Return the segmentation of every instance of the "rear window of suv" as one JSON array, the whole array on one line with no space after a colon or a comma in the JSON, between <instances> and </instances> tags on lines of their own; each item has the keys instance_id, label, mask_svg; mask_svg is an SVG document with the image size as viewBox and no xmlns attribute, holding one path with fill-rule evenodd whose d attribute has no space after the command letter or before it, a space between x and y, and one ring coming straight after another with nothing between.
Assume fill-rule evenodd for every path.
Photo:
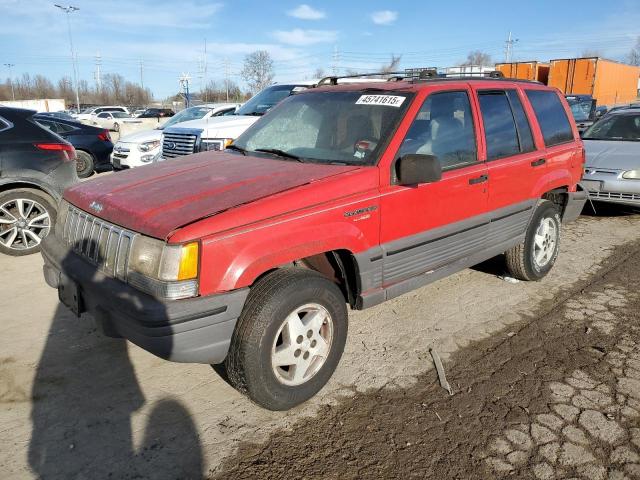
<instances>
[{"instance_id":1,"label":"rear window of suv","mask_svg":"<svg viewBox=\"0 0 640 480\"><path fill-rule=\"evenodd\" d=\"M573 132L568 118L561 102L556 92L547 90L526 90L526 93L535 113L542 132L545 143L547 147L569 142L574 140Z\"/></svg>"}]
</instances>

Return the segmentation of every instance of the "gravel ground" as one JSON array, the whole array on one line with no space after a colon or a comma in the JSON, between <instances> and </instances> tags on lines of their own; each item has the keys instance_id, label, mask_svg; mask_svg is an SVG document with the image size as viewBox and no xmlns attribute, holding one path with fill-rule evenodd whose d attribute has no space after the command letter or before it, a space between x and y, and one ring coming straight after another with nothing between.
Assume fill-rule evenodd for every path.
<instances>
[{"instance_id":1,"label":"gravel ground","mask_svg":"<svg viewBox=\"0 0 640 480\"><path fill-rule=\"evenodd\" d=\"M161 360L124 341L105 338L97 332L88 314L78 320L58 304L56 292L45 285L41 274L42 260L37 256L0 259L5 281L0 298L0 467L2 478L195 478L211 475L222 475L224 459L233 457L241 444L273 441L274 432L283 432L307 418L321 419L328 406L336 406L365 391L404 391L433 378L428 347L436 347L447 367L454 364L452 353L476 351L471 342L490 341L538 314L542 305L557 301L590 280L616 248L638 238L640 215L616 212L597 217L585 216L564 230L559 261L550 275L541 282L511 284L499 279L503 267L497 260L463 272L369 310L350 313L350 331L344 356L331 382L312 401L287 413L268 412L255 406L219 379L208 365L172 364ZM449 454L442 460L449 462L456 457ZM507 462L506 454L494 458ZM601 330L593 325L592 335ZM519 422L527 426L524 416Z\"/></svg>"},{"instance_id":2,"label":"gravel ground","mask_svg":"<svg viewBox=\"0 0 640 480\"><path fill-rule=\"evenodd\" d=\"M501 478L536 479L572 478L590 480L640 478L640 322L640 294L634 286L640 282L640 241L620 248L588 283L581 282L558 301L543 302L538 313L486 340L458 351L450 361L449 380L455 388L453 397L438 386L435 373L420 376L414 386L404 389L381 389L357 395L334 407L324 407L315 418L303 420L288 430L275 432L264 444L242 444L237 455L226 460L216 478L225 479L322 479L434 478L441 479Z\"/></svg>"}]
</instances>

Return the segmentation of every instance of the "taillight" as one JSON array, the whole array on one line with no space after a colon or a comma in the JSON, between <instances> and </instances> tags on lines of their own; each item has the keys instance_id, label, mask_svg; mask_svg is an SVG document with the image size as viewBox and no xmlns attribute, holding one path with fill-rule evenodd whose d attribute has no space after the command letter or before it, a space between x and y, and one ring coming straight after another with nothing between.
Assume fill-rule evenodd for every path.
<instances>
[{"instance_id":1,"label":"taillight","mask_svg":"<svg viewBox=\"0 0 640 480\"><path fill-rule=\"evenodd\" d=\"M37 149L48 151L55 151L60 152L62 157L63 161L74 161L77 157L75 149L71 144L65 143L38 143L34 144Z\"/></svg>"},{"instance_id":2,"label":"taillight","mask_svg":"<svg viewBox=\"0 0 640 480\"><path fill-rule=\"evenodd\" d=\"M105 129L98 134L98 138L102 141L111 141L111 139L109 131Z\"/></svg>"}]
</instances>

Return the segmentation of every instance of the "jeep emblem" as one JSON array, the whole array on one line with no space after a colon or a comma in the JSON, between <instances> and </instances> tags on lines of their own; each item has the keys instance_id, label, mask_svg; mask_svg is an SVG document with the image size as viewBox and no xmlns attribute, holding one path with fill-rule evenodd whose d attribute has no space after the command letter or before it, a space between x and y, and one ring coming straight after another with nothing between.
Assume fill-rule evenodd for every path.
<instances>
[{"instance_id":1,"label":"jeep emblem","mask_svg":"<svg viewBox=\"0 0 640 480\"><path fill-rule=\"evenodd\" d=\"M99 203L93 200L89 206L90 208L99 213L100 212L104 209L103 208L102 204Z\"/></svg>"}]
</instances>

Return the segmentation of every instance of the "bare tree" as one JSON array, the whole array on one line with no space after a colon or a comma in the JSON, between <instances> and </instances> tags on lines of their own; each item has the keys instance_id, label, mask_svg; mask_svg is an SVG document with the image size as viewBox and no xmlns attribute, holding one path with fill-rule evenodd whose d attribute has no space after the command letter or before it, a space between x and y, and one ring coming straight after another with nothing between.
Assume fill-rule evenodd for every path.
<instances>
[{"instance_id":1,"label":"bare tree","mask_svg":"<svg viewBox=\"0 0 640 480\"><path fill-rule=\"evenodd\" d=\"M225 80L221 82L217 82L212 80L207 85L200 93L200 97L215 102L225 102L227 98L227 88L229 101L233 101L237 102L242 101L244 97L238 85L234 82L230 80Z\"/></svg>"},{"instance_id":2,"label":"bare tree","mask_svg":"<svg viewBox=\"0 0 640 480\"><path fill-rule=\"evenodd\" d=\"M392 54L389 63L382 65L380 71L385 74L386 74L397 71L398 70L401 59L401 55L396 56Z\"/></svg>"},{"instance_id":3,"label":"bare tree","mask_svg":"<svg viewBox=\"0 0 640 480\"><path fill-rule=\"evenodd\" d=\"M259 50L245 56L244 64L241 75L248 85L252 92L257 92L272 84L274 73L273 62L269 53L264 50Z\"/></svg>"},{"instance_id":4,"label":"bare tree","mask_svg":"<svg viewBox=\"0 0 640 480\"><path fill-rule=\"evenodd\" d=\"M463 66L475 65L482 66L492 66L493 64L491 56L487 53L479 50L475 50L468 53L466 61L461 64Z\"/></svg>"},{"instance_id":5,"label":"bare tree","mask_svg":"<svg viewBox=\"0 0 640 480\"><path fill-rule=\"evenodd\" d=\"M639 36L636 41L635 45L634 46L630 51L627 56L627 60L629 64L634 65L640 65L640 36Z\"/></svg>"},{"instance_id":6,"label":"bare tree","mask_svg":"<svg viewBox=\"0 0 640 480\"><path fill-rule=\"evenodd\" d=\"M320 79L326 77L326 74L324 69L320 67L319 67L314 71L313 78Z\"/></svg>"}]
</instances>

